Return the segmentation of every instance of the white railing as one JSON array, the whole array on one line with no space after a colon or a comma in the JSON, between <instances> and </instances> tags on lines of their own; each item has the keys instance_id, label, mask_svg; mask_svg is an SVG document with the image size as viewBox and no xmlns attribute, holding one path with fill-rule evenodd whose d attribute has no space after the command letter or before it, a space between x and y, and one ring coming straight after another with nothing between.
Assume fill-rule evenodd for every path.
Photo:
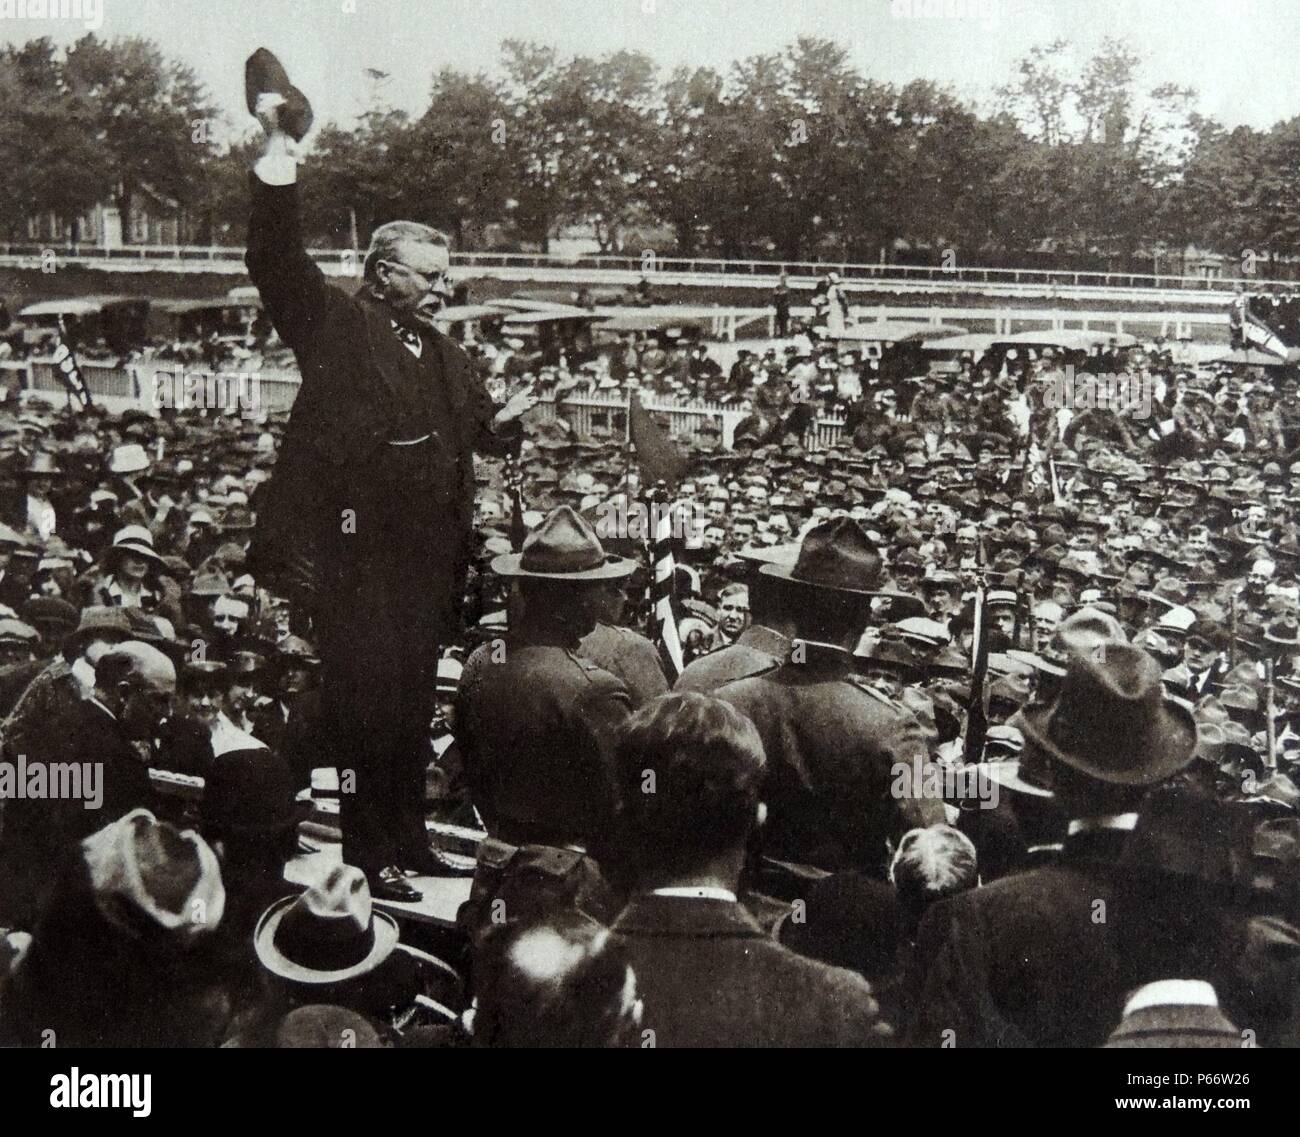
<instances>
[{"instance_id":1,"label":"white railing","mask_svg":"<svg viewBox=\"0 0 1300 1137\"><path fill-rule=\"evenodd\" d=\"M453 252L452 265L483 270L589 270L651 277L703 276L749 286L764 286L782 272L799 281L815 280L834 270L847 283L881 281L941 284L1032 285L1047 287L1231 293L1238 286L1247 291L1296 291L1300 282L1248 276L1222 277L1176 273L1147 273L968 266L922 266L863 262L744 260L700 257L662 256L652 251L633 256L606 254L567 256L548 253ZM37 262L51 251L57 259L93 262L206 262L217 264L244 261L242 246L126 245L110 249L88 244L0 243L0 260L27 259ZM340 271L357 272L360 258L354 250L314 249L308 251L316 261Z\"/></svg>"},{"instance_id":2,"label":"white railing","mask_svg":"<svg viewBox=\"0 0 1300 1137\"><path fill-rule=\"evenodd\" d=\"M180 365L167 361L153 361L120 367L88 360L79 362L80 372L93 399L119 411L129 406L152 411L159 408L159 378L169 379ZM628 440L628 398L623 392L592 392L543 397L538 406L543 420L564 419L578 437L612 436ZM700 440L709 424L721 431L722 445L732 447L736 426L750 414L750 409L704 400L680 400L648 394L642 398L647 410L665 420L672 436L685 441ZM63 401L68 396L52 358L34 358L20 361L0 361L0 385L9 390L25 390L51 401ZM261 411L289 410L300 385L299 373L289 370L262 370L251 373L257 376ZM843 417L824 413L804 438L809 449L821 449L835 444L843 436ZM184 375L200 377L209 373L186 367Z\"/></svg>"},{"instance_id":3,"label":"white railing","mask_svg":"<svg viewBox=\"0 0 1300 1137\"><path fill-rule=\"evenodd\" d=\"M664 420L672 437L687 441L700 441L709 425L720 430L722 445L732 448L736 427L752 413L750 407L735 407L705 400L680 400L647 394L641 398L646 410ZM625 441L628 437L628 399L625 393L611 391L543 398L538 405L545 419L561 419L568 422L578 437L610 434ZM838 414L822 413L802 440L808 449L823 449L837 444L843 438L844 418Z\"/></svg>"}]
</instances>

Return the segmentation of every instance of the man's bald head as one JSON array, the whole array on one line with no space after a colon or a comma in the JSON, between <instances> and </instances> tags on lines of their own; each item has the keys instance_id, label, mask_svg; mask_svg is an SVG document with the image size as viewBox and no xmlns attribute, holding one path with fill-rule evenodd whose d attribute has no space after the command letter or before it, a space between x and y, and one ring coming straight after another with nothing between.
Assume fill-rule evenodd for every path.
<instances>
[{"instance_id":1,"label":"man's bald head","mask_svg":"<svg viewBox=\"0 0 1300 1137\"><path fill-rule=\"evenodd\" d=\"M155 647L139 641L125 641L101 656L95 668L95 688L97 700L115 716L128 737L142 739L151 737L161 720L169 713L176 688L176 670L170 659Z\"/></svg>"},{"instance_id":2,"label":"man's bald head","mask_svg":"<svg viewBox=\"0 0 1300 1137\"><path fill-rule=\"evenodd\" d=\"M103 655L96 667L97 687L101 681L107 684L115 684L124 680L138 680L174 691L176 686L176 670L170 659L158 649L141 641L130 640L117 645Z\"/></svg>"}]
</instances>

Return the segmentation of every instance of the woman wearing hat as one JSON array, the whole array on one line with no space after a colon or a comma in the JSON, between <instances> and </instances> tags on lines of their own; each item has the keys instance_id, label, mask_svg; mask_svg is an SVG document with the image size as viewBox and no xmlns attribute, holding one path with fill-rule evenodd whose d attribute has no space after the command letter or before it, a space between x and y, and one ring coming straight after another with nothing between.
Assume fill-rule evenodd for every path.
<instances>
[{"instance_id":1,"label":"woman wearing hat","mask_svg":"<svg viewBox=\"0 0 1300 1137\"><path fill-rule=\"evenodd\" d=\"M18 526L33 537L43 541L54 535L59 523L56 508L51 498L54 482L64 478L65 472L58 465L53 454L43 451L38 451L31 456L27 465L21 472L25 500L21 507L21 516L17 517Z\"/></svg>"},{"instance_id":2,"label":"woman wearing hat","mask_svg":"<svg viewBox=\"0 0 1300 1137\"><path fill-rule=\"evenodd\" d=\"M164 616L176 627L182 626L184 621L179 588L168 574L167 566L154 547L152 534L145 526L129 525L117 531L104 555L104 572L91 589L91 604L129 608L135 607Z\"/></svg>"}]
</instances>

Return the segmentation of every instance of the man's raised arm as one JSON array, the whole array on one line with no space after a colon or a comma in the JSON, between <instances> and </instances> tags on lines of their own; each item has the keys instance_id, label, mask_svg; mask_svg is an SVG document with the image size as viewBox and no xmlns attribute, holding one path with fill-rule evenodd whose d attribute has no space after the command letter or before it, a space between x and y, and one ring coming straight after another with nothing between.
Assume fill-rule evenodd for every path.
<instances>
[{"instance_id":1,"label":"man's raised arm","mask_svg":"<svg viewBox=\"0 0 1300 1137\"><path fill-rule=\"evenodd\" d=\"M274 94L259 95L256 114L267 136L262 156L254 164L249 178L252 202L245 264L276 330L286 344L297 351L325 315L334 297L342 295L329 287L321 270L305 252L300 226L297 185L297 164L292 141L279 123L278 110L284 99Z\"/></svg>"}]
</instances>

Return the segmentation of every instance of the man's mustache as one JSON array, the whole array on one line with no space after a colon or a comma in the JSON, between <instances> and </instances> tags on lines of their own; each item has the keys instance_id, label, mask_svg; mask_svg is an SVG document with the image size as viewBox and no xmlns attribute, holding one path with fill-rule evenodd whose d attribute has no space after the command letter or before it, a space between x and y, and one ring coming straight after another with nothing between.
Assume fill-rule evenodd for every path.
<instances>
[{"instance_id":1,"label":"man's mustache","mask_svg":"<svg viewBox=\"0 0 1300 1137\"><path fill-rule=\"evenodd\" d=\"M413 312L413 318L422 323L432 324L436 316L446 305L446 298L438 294L431 294L430 296L420 301L416 306Z\"/></svg>"}]
</instances>

